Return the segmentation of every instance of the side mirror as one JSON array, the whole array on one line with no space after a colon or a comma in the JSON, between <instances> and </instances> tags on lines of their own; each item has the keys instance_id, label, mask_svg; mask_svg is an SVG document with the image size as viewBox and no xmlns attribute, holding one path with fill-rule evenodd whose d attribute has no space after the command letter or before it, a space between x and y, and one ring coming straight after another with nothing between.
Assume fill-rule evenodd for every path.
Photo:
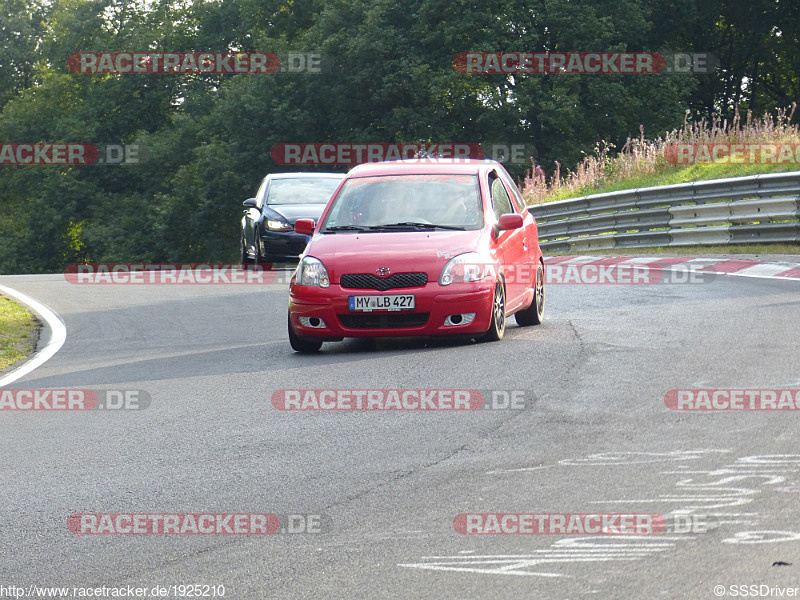
<instances>
[{"instance_id":1,"label":"side mirror","mask_svg":"<svg viewBox=\"0 0 800 600\"><path fill-rule=\"evenodd\" d=\"M242 203L243 207L248 208L256 208L257 206L257 202L256 198L249 198Z\"/></svg>"},{"instance_id":2,"label":"side mirror","mask_svg":"<svg viewBox=\"0 0 800 600\"><path fill-rule=\"evenodd\" d=\"M312 235L314 231L315 227L315 221L312 219L303 218L296 221L294 227L294 232L305 235Z\"/></svg>"},{"instance_id":3,"label":"side mirror","mask_svg":"<svg viewBox=\"0 0 800 600\"><path fill-rule=\"evenodd\" d=\"M498 224L498 230L508 230L520 228L524 225L524 219L522 215L516 214L505 214L500 217Z\"/></svg>"}]
</instances>

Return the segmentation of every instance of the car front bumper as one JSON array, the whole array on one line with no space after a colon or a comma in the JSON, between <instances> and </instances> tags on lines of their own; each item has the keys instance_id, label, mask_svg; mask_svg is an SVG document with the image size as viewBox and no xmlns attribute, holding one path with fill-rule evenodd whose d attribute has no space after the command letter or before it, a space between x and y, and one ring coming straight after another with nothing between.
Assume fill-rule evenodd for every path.
<instances>
[{"instance_id":1,"label":"car front bumper","mask_svg":"<svg viewBox=\"0 0 800 600\"><path fill-rule=\"evenodd\" d=\"M280 232L267 230L260 235L261 242L262 256L264 260L277 262L282 261L298 261L300 255L304 252L309 240L309 236L298 234L294 232Z\"/></svg>"},{"instance_id":2,"label":"car front bumper","mask_svg":"<svg viewBox=\"0 0 800 600\"><path fill-rule=\"evenodd\" d=\"M293 329L299 336L325 338L422 336L476 334L487 331L491 322L494 280L487 278L480 282L454 284L444 287L435 282L429 282L423 287L394 289L383 292L374 290L341 288L338 284L331 284L328 289L291 284L289 315ZM351 311L349 307L349 296L380 295L414 294L416 307L412 310L388 311ZM474 319L469 324L445 325L448 315L476 313ZM318 318L324 323L324 327L310 327L303 324L299 317Z\"/></svg>"}]
</instances>

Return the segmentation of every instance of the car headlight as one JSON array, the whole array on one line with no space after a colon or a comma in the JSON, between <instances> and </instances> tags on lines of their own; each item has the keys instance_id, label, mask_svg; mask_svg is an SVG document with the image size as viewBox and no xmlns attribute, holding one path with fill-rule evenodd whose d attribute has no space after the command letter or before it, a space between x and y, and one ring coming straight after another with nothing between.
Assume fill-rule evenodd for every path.
<instances>
[{"instance_id":1,"label":"car headlight","mask_svg":"<svg viewBox=\"0 0 800 600\"><path fill-rule=\"evenodd\" d=\"M493 271L491 265L487 265L484 259L478 254L474 252L468 252L457 256L448 261L444 267L439 278L439 284L445 286L454 283L476 282L481 280Z\"/></svg>"},{"instance_id":2,"label":"car headlight","mask_svg":"<svg viewBox=\"0 0 800 600\"><path fill-rule=\"evenodd\" d=\"M330 284L329 278L326 270L322 262L314 257L307 256L302 259L297 268L296 275L296 284L306 286L328 288Z\"/></svg>"},{"instance_id":3,"label":"car headlight","mask_svg":"<svg viewBox=\"0 0 800 600\"><path fill-rule=\"evenodd\" d=\"M275 231L288 231L292 230L292 226L286 222L278 220L268 219L266 221L267 229Z\"/></svg>"}]
</instances>

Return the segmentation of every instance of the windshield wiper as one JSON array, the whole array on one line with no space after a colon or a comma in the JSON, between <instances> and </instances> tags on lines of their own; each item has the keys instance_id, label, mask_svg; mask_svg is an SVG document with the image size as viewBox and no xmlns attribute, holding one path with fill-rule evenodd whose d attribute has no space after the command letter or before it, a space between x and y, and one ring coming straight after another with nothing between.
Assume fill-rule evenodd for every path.
<instances>
[{"instance_id":1,"label":"windshield wiper","mask_svg":"<svg viewBox=\"0 0 800 600\"><path fill-rule=\"evenodd\" d=\"M461 226L456 226L436 224L416 222L409 221L407 222L402 222L389 224L385 224L375 227L386 228L408 228L431 229L466 230Z\"/></svg>"},{"instance_id":2,"label":"windshield wiper","mask_svg":"<svg viewBox=\"0 0 800 600\"><path fill-rule=\"evenodd\" d=\"M367 231L373 228L368 226L346 225L340 225L338 226L332 226L326 227L323 233L329 231L333 232L340 231Z\"/></svg>"}]
</instances>

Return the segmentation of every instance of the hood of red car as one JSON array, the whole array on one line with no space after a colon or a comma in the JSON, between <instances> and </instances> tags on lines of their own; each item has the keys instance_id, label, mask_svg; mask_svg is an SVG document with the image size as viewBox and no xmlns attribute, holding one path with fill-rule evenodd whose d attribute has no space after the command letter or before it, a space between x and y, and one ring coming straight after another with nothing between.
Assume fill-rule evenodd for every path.
<instances>
[{"instance_id":1,"label":"hood of red car","mask_svg":"<svg viewBox=\"0 0 800 600\"><path fill-rule=\"evenodd\" d=\"M427 272L429 281L438 279L444 265L453 257L468 251L477 251L481 245L481 237L485 235L483 230L464 231L396 232L316 234L306 249L306 254L322 260L332 283L338 283L342 274L368 273L375 274L377 269L389 269L391 273Z\"/></svg>"}]
</instances>

